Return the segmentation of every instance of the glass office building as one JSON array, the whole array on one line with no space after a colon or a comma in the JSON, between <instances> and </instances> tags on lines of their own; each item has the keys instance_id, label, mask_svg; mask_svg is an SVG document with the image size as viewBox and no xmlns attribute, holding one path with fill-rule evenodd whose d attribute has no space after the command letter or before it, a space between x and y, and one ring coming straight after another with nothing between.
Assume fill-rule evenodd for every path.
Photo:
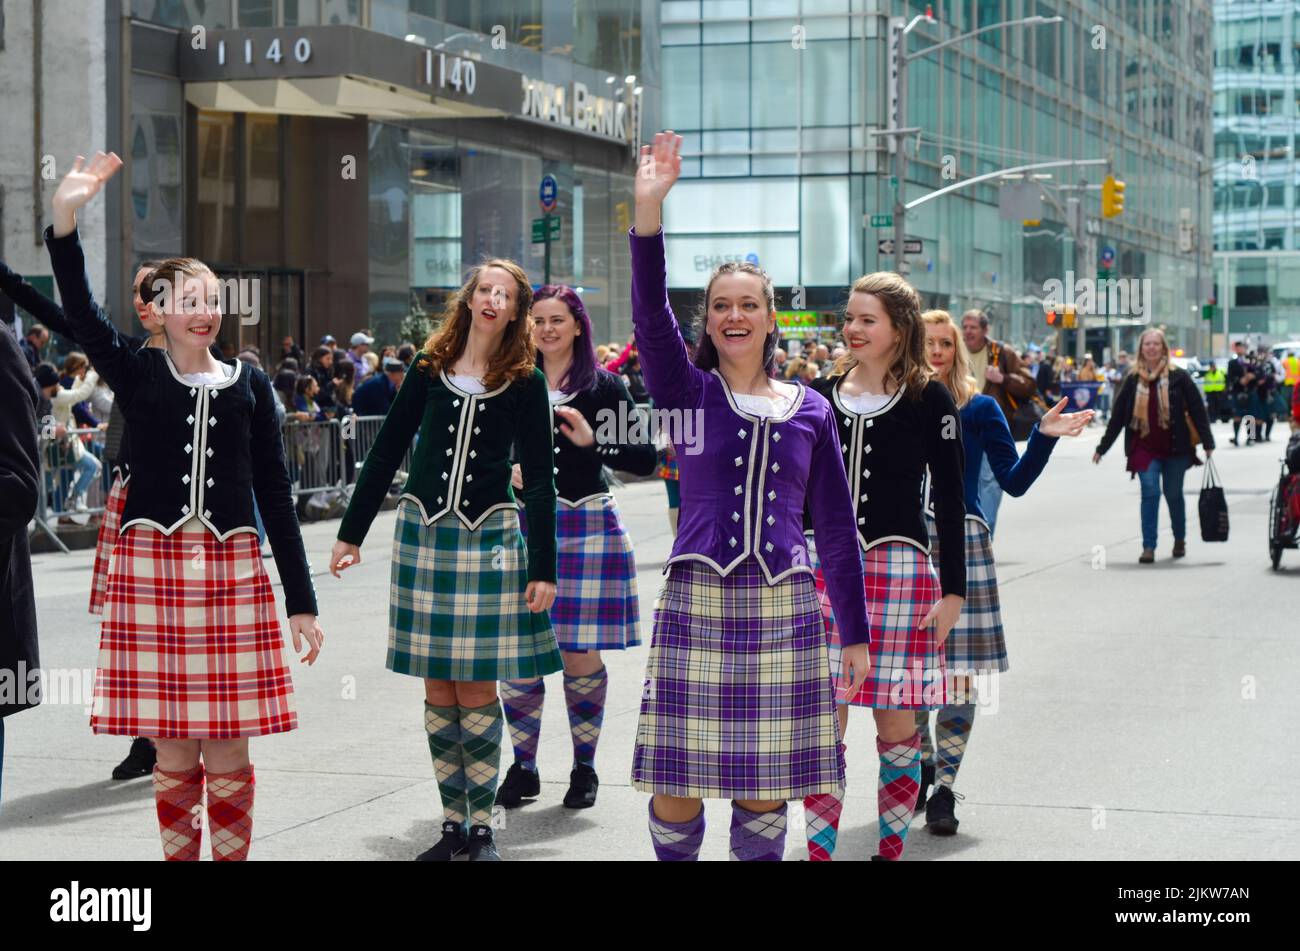
<instances>
[{"instance_id":1,"label":"glass office building","mask_svg":"<svg viewBox=\"0 0 1300 951\"><path fill-rule=\"evenodd\" d=\"M1127 183L1126 210L1119 218L1101 219L1098 193L1085 191L1088 214L1098 219L1096 247L1114 250L1113 278L1150 278L1155 320L1193 347L1202 331L1198 291L1208 290L1210 202L1207 153L1210 133L1212 19L1209 0L950 0L932 3L937 23L921 23L909 38L911 51L999 22L1037 15L1064 17L1064 22L992 31L910 62L910 101L903 125L921 130L908 140L907 200L984 173L1052 159L1113 158L1114 174ZM893 264L877 247L893 230L871 226L871 216L891 213L894 202L887 140L869 134L888 123L888 17L923 13L928 4L914 0L668 0L661 5L663 123L686 136L683 178L667 208L671 285L680 304L694 299L714 263L732 257L756 259L771 271L785 302L801 289L802 312L789 320L831 325L853 278ZM1042 305L1045 281L1064 278L1075 261L1060 214L1047 207L1037 225L999 219L999 186L995 180L942 196L909 213L906 234L922 239L922 252L910 258L911 276L929 304L959 311L976 305L992 312L997 336L1019 345L1050 336ZM1105 170L1054 170L1048 184L1100 184ZM1110 341L1129 347L1136 328L1125 326ZM1087 344L1099 353L1108 336L1103 330Z\"/></svg>"},{"instance_id":2,"label":"glass office building","mask_svg":"<svg viewBox=\"0 0 1300 951\"><path fill-rule=\"evenodd\" d=\"M1214 8L1216 27L1214 88L1215 92L1214 233L1216 251L1221 253L1216 269L1221 285L1219 304L1227 306L1231 333L1275 339L1300 339L1300 233L1297 229L1297 119L1300 115L1300 13L1294 3L1216 1Z\"/></svg>"},{"instance_id":3,"label":"glass office building","mask_svg":"<svg viewBox=\"0 0 1300 951\"><path fill-rule=\"evenodd\" d=\"M228 349L253 343L274 354L287 333L309 346L328 331L344 343L355 330L368 327L383 343L399 343L407 317L435 314L470 266L489 257L513 257L539 285L547 278L580 287L600 340L630 335L630 270L623 231L630 225L637 132L659 124L658 3L647 0L108 0L92 6L103 21L103 72L108 82L106 146L122 155L127 166L107 196L107 300L118 314L130 315L128 277L136 260L186 253L207 261L223 276L250 280L258 290L258 318L225 321L221 341ZM557 183L550 244L532 242L542 179L549 174ZM59 41L52 24L44 23L47 48Z\"/></svg>"}]
</instances>

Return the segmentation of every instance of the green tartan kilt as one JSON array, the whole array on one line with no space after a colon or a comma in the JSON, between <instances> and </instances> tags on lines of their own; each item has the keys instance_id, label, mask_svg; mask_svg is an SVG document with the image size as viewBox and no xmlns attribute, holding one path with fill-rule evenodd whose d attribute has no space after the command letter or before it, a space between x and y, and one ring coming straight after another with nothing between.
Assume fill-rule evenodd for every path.
<instances>
[{"instance_id":1,"label":"green tartan kilt","mask_svg":"<svg viewBox=\"0 0 1300 951\"><path fill-rule=\"evenodd\" d=\"M404 498L399 507L392 559L387 667L394 672L432 679L460 681L491 681L534 678L561 670L562 660L548 614L529 612L524 595L527 583L527 555L515 509L502 509L488 515L477 529L471 531L452 513L426 526L417 503Z\"/></svg>"}]
</instances>

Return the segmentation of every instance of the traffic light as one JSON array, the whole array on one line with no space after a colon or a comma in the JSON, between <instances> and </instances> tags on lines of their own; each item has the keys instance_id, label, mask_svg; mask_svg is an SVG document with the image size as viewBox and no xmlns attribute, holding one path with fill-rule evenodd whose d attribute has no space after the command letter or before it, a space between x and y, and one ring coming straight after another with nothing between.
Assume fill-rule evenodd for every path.
<instances>
[{"instance_id":1,"label":"traffic light","mask_svg":"<svg viewBox=\"0 0 1300 951\"><path fill-rule=\"evenodd\" d=\"M1046 322L1048 326L1055 326L1058 316L1055 310L1048 310L1045 315Z\"/></svg>"},{"instance_id":2,"label":"traffic light","mask_svg":"<svg viewBox=\"0 0 1300 951\"><path fill-rule=\"evenodd\" d=\"M1124 210L1124 193L1127 185L1122 181L1118 180L1112 175L1108 175L1103 183L1102 192L1102 213L1105 218L1111 218L1119 216Z\"/></svg>"}]
</instances>

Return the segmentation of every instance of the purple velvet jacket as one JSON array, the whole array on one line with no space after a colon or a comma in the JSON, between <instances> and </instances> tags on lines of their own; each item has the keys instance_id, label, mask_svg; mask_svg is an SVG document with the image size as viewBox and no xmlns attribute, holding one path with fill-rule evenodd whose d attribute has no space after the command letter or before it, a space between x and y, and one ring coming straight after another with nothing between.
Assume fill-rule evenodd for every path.
<instances>
[{"instance_id":1,"label":"purple velvet jacket","mask_svg":"<svg viewBox=\"0 0 1300 951\"><path fill-rule=\"evenodd\" d=\"M680 473L681 503L677 538L665 567L686 559L705 563L725 577L748 557L756 557L769 584L774 584L797 572L812 572L802 527L805 503L809 511L829 596L844 645L870 642L864 595L863 563L856 533L856 515L850 495L834 415L826 398L801 386L792 408L780 417L764 419L741 412L720 372L702 370L692 364L667 296L663 231L647 238L631 233L633 322L644 379L660 417L673 439ZM695 441L680 436L693 431ZM701 451L691 455L692 443Z\"/></svg>"}]
</instances>

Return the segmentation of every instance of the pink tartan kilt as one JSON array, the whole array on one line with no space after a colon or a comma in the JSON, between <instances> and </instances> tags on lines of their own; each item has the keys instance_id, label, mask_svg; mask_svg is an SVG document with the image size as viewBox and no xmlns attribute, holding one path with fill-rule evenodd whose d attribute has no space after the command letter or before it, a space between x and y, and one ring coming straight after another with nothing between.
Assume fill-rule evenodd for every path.
<instances>
[{"instance_id":1,"label":"pink tartan kilt","mask_svg":"<svg viewBox=\"0 0 1300 951\"><path fill-rule=\"evenodd\" d=\"M125 504L128 486L118 473L114 478L106 503L97 537L88 610L93 614L102 614L106 594L109 565L120 528L122 512Z\"/></svg>"},{"instance_id":2,"label":"pink tartan kilt","mask_svg":"<svg viewBox=\"0 0 1300 951\"><path fill-rule=\"evenodd\" d=\"M827 627L831 674L835 682L836 696L851 704L876 709L934 710L945 705L946 678L944 648L936 643L933 628L920 629L920 623L942 592L928 556L913 545L900 542L887 542L863 553L866 604L872 642L870 646L871 671L854 696L842 699L840 677L840 643L819 560L813 552L816 590Z\"/></svg>"},{"instance_id":3,"label":"pink tartan kilt","mask_svg":"<svg viewBox=\"0 0 1300 951\"><path fill-rule=\"evenodd\" d=\"M285 659L274 597L255 533L237 533L223 542L193 521L167 536L148 526L132 525L119 537L111 559L91 720L92 730L98 734L196 739L230 739L290 731L297 727L291 676Z\"/></svg>"}]
</instances>

